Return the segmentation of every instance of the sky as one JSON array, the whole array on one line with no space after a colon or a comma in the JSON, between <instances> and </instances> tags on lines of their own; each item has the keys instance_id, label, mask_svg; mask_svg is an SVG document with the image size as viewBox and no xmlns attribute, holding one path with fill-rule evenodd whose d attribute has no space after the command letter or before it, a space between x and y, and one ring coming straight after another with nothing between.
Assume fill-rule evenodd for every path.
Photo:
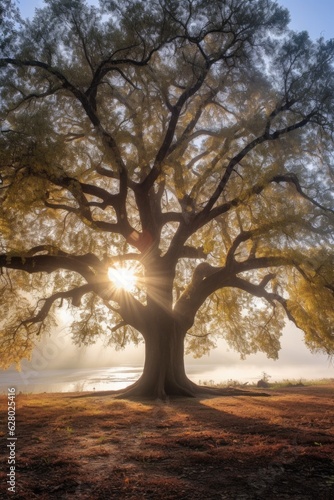
<instances>
[{"instance_id":1,"label":"sky","mask_svg":"<svg viewBox=\"0 0 334 500\"><path fill-rule=\"evenodd\" d=\"M312 38L316 39L322 36L326 39L334 38L334 26L333 22L334 14L334 0L275 0L281 5L285 7L290 11L291 17L291 28L299 31L302 30L307 30ZM43 4L42 0L20 0L19 3L20 9L24 17L29 17L33 15L35 7L41 7Z\"/></svg>"},{"instance_id":2,"label":"sky","mask_svg":"<svg viewBox=\"0 0 334 500\"><path fill-rule=\"evenodd\" d=\"M282 347L278 361L268 360L264 354L253 355L242 361L237 353L230 351L224 341L219 341L218 348L211 351L210 356L205 356L198 360L194 360L191 356L186 356L186 366L195 373L193 377L194 381L203 380L226 381L230 379L253 382L261 377L263 371L269 375L272 381L286 379L305 379L334 378L334 364L329 361L326 355L316 354L311 354L304 345L302 332L296 329L291 323L285 327L281 342ZM52 338L39 346L31 363L25 363L24 368L26 375L40 369L88 368L92 369L105 366L136 365L142 365L144 358L144 350L142 345L138 348L130 347L117 353L111 348L104 348L102 343L86 348L80 349L70 344L66 332L66 324ZM307 30L312 38L316 39L322 36L326 39L334 38L334 0L278 0L279 4L289 9L291 17L290 27L296 31ZM36 0L21 0L19 4L24 17L32 16L35 8L42 6L43 2Z\"/></svg>"},{"instance_id":3,"label":"sky","mask_svg":"<svg viewBox=\"0 0 334 500\"><path fill-rule=\"evenodd\" d=\"M277 3L287 8L290 12L290 27L293 29L298 31L307 30L313 39L317 39L322 36L326 39L334 38L334 26L333 22L334 14L334 4L333 0L277 0Z\"/></svg>"}]
</instances>

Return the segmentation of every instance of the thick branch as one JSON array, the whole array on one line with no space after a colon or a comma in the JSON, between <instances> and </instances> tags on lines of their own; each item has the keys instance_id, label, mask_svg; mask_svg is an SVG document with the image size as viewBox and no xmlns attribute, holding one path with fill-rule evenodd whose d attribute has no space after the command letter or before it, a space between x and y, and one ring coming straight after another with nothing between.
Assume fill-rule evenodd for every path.
<instances>
[{"instance_id":1,"label":"thick branch","mask_svg":"<svg viewBox=\"0 0 334 500\"><path fill-rule=\"evenodd\" d=\"M102 281L96 283L95 293L105 301L115 301L119 306L117 312L122 318L126 324L131 326L142 333L144 337L149 327L149 324L146 307L140 302L130 293L122 289L115 288L110 282Z\"/></svg>"},{"instance_id":2,"label":"thick branch","mask_svg":"<svg viewBox=\"0 0 334 500\"><path fill-rule=\"evenodd\" d=\"M207 64L201 75L193 85L189 87L182 93L177 102L173 107L171 114L170 119L164 139L157 154L153 168L142 183L144 189L148 191L153 185L160 173L160 168L163 161L169 153L170 149L181 112L186 102L202 87L211 65Z\"/></svg>"},{"instance_id":3,"label":"thick branch","mask_svg":"<svg viewBox=\"0 0 334 500\"><path fill-rule=\"evenodd\" d=\"M222 268L214 267L207 263L201 263L195 270L191 281L174 306L174 313L177 320L181 320L186 326L188 330L193 324L195 316L200 307L211 294L219 288L227 285L233 277L226 267Z\"/></svg>"},{"instance_id":4,"label":"thick branch","mask_svg":"<svg viewBox=\"0 0 334 500\"><path fill-rule=\"evenodd\" d=\"M204 251L203 247L201 247L197 248L186 245L180 250L180 258L197 259L206 259L207 255Z\"/></svg>"},{"instance_id":5,"label":"thick branch","mask_svg":"<svg viewBox=\"0 0 334 500\"><path fill-rule=\"evenodd\" d=\"M240 262L234 261L233 266L233 271L237 274L247 271L259 269L285 266L295 267L300 272L300 263L297 259L293 259L289 257L279 256L269 256L267 257L251 257L244 261Z\"/></svg>"},{"instance_id":6,"label":"thick branch","mask_svg":"<svg viewBox=\"0 0 334 500\"><path fill-rule=\"evenodd\" d=\"M126 254L121 254L114 256L105 256L103 260L104 264L110 266L115 263L120 262L131 260L134 260L139 261L142 259L142 255L139 253L128 253Z\"/></svg>"},{"instance_id":7,"label":"thick branch","mask_svg":"<svg viewBox=\"0 0 334 500\"><path fill-rule=\"evenodd\" d=\"M287 257L273 256L269 257L250 258L243 262L234 261L223 267L215 267L205 263L200 264L195 271L192 280L175 305L174 311L177 318L182 318L182 321L188 322L188 328L192 326L197 311L209 296L216 291L225 287L237 287L241 288L241 283L244 287L248 282L237 276L246 271L286 266L294 267L303 274L301 267L297 261ZM269 273L264 277L259 285L248 284L253 291L259 293L266 294L265 298L269 298L268 292L264 288L275 275L273 273ZM284 308L284 302L272 294L270 299L280 301Z\"/></svg>"},{"instance_id":8,"label":"thick branch","mask_svg":"<svg viewBox=\"0 0 334 500\"><path fill-rule=\"evenodd\" d=\"M265 288L269 281L276 276L273 274L269 274L265 277L264 277L260 284L256 285L249 282L238 277L235 278L234 283L234 287L238 288L245 291L250 294L256 297L263 298L271 304L277 302L283 307L288 318L291 321L299 328L297 322L294 317L289 310L287 300L278 294L272 292L268 292Z\"/></svg>"},{"instance_id":9,"label":"thick branch","mask_svg":"<svg viewBox=\"0 0 334 500\"><path fill-rule=\"evenodd\" d=\"M314 111L307 115L301 120L292 125L271 133L266 130L263 134L249 143L236 155L230 160L226 169L215 191L202 211L196 216L196 225L198 225L198 219L201 221L206 220L215 204L218 200L229 180L235 168L245 156L259 145L267 141L272 141L292 131L303 127L310 122L315 113Z\"/></svg>"},{"instance_id":10,"label":"thick branch","mask_svg":"<svg viewBox=\"0 0 334 500\"><path fill-rule=\"evenodd\" d=\"M84 277L88 283L72 290L57 293L45 300L45 304L35 318L28 319L25 323L33 323L43 321L48 313L54 301L60 298L72 298L74 305L79 306L82 295L89 292L93 292L106 301L114 301L120 306L117 311L127 323L142 332L147 330L146 308L136 299L129 293L124 290L115 288L110 281L105 278L106 270L110 260L102 263L92 254L87 254L79 256L71 256L63 252L59 251L59 255L10 256L5 254L0 255L0 268L5 268L25 271L28 273L38 273L43 272L50 273L59 269L69 270L78 273ZM36 253L48 250L47 246L37 246L30 250L26 255L30 253ZM137 258L137 254L130 254L125 257Z\"/></svg>"},{"instance_id":11,"label":"thick branch","mask_svg":"<svg viewBox=\"0 0 334 500\"><path fill-rule=\"evenodd\" d=\"M44 321L50 311L51 308L55 301L59 299L72 299L72 304L77 307L80 306L80 302L83 295L92 291L92 286L88 284L63 292L59 292L54 294L48 298L44 299L44 303L42 307L36 315L23 321L22 324L26 324L25 325L37 323Z\"/></svg>"},{"instance_id":12,"label":"thick branch","mask_svg":"<svg viewBox=\"0 0 334 500\"><path fill-rule=\"evenodd\" d=\"M120 190L118 194L111 194L102 188L90 184L82 183L74 178L61 176L50 178L47 173L41 174L54 184L69 190L75 199L79 206L78 208L63 204L51 203L45 200L45 205L50 208L71 212L80 216L85 223L94 228L121 234L127 239L134 230L128 222L126 210L127 182L127 174L123 171L120 176ZM113 207L116 213L117 219L117 223L112 223L96 220L93 218L90 207L97 206L103 210L109 206ZM85 193L103 200L101 203L97 202L89 202L85 196Z\"/></svg>"},{"instance_id":13,"label":"thick branch","mask_svg":"<svg viewBox=\"0 0 334 500\"><path fill-rule=\"evenodd\" d=\"M81 255L73 255L63 251L59 248L52 245L40 245L31 248L20 257L24 259L27 257L31 257L37 254L42 253L52 256L56 255L57 256L61 256L65 257L69 259L74 259L78 262L84 263L93 268L97 271L101 268L101 265L104 265L96 255L92 253L89 253Z\"/></svg>"},{"instance_id":14,"label":"thick branch","mask_svg":"<svg viewBox=\"0 0 334 500\"><path fill-rule=\"evenodd\" d=\"M328 211L334 213L334 210L321 204L314 199L307 195L303 190L299 182L299 180L296 174L292 173L288 173L286 174L278 175L272 178L271 182L282 183L280 182L290 183L294 185L298 193L305 199L315 206L321 209L321 210Z\"/></svg>"},{"instance_id":15,"label":"thick branch","mask_svg":"<svg viewBox=\"0 0 334 500\"><path fill-rule=\"evenodd\" d=\"M293 184L300 196L310 202L310 203L324 211L334 213L334 210L321 204L316 200L307 195L302 188L299 182L297 175L293 173L287 172L288 173L274 176L264 184L262 183L256 184L248 190L245 194L240 197L237 197L221 205L212 208L208 215L197 220L196 230L223 214L229 212L230 210L248 202L250 196L261 194L271 183L284 183ZM176 217L171 216L171 220L177 220Z\"/></svg>"},{"instance_id":16,"label":"thick branch","mask_svg":"<svg viewBox=\"0 0 334 500\"><path fill-rule=\"evenodd\" d=\"M94 292L106 302L111 300L117 302L120 307L117 312L123 319L122 326L129 324L140 331L145 332L147 327L146 320L146 312L145 307L130 294L124 291L118 290L109 282L101 281L95 281L95 282L83 285L64 292L58 292L45 299L42 307L36 315L23 321L22 324L27 325L43 322L49 313L52 306L57 299L71 299L74 306L79 308L82 296L87 293Z\"/></svg>"},{"instance_id":17,"label":"thick branch","mask_svg":"<svg viewBox=\"0 0 334 500\"><path fill-rule=\"evenodd\" d=\"M75 272L79 274L88 280L94 278L95 274L89 265L82 259L80 257L65 255L36 255L31 257L23 256L13 256L6 254L2 254L0 257L0 268L4 268L20 270L30 273L36 273L43 272L50 273L59 269L63 269Z\"/></svg>"}]
</instances>

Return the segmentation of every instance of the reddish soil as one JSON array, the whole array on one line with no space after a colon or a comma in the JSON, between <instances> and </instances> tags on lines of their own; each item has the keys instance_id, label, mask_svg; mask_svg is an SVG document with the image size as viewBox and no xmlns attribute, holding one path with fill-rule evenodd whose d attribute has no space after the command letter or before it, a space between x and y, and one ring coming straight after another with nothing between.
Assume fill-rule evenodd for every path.
<instances>
[{"instance_id":1,"label":"reddish soil","mask_svg":"<svg viewBox=\"0 0 334 500\"><path fill-rule=\"evenodd\" d=\"M7 396L1 396L0 498L31 499L129 499L195 500L220 499L234 500L260 499L269 500L300 499L334 500L334 385L292 388L268 391L269 396L233 396L190 399L179 398L166 402L116 400L108 393L20 394L16 396L16 495L7 492L8 469Z\"/></svg>"}]
</instances>

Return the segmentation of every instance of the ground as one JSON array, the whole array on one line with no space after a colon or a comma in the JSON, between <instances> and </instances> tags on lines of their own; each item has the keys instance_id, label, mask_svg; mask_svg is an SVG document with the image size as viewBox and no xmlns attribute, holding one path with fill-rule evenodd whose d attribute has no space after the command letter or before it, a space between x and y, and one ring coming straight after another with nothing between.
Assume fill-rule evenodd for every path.
<instances>
[{"instance_id":1,"label":"ground","mask_svg":"<svg viewBox=\"0 0 334 500\"><path fill-rule=\"evenodd\" d=\"M1 396L1 450L0 497L20 499L63 499L132 500L153 499L170 500L251 499L268 500L301 499L332 500L334 495L334 383L325 386L289 388L265 391L270 395L212 396L194 399L179 398L165 402L153 401L128 401L114 398L108 393L17 394L16 399L16 495L7 493L8 453L7 442L7 396Z\"/></svg>"}]
</instances>

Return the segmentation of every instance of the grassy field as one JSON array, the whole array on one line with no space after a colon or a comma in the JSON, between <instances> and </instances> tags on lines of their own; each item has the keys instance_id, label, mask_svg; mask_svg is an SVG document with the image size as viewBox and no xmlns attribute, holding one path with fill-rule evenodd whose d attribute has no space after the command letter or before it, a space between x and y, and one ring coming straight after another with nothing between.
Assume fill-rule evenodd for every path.
<instances>
[{"instance_id":1,"label":"grassy field","mask_svg":"<svg viewBox=\"0 0 334 500\"><path fill-rule=\"evenodd\" d=\"M178 398L167 402L155 401L130 401L118 399L107 393L94 393L20 394L16 396L15 499L125 499L200 500L213 499L244 500L251 499L266 500L303 499L334 500L334 383L328 380L326 384L268 389L268 397L257 395L232 395L227 391L227 395L194 399ZM15 498L7 489L8 459L7 396L1 396L1 449L0 498Z\"/></svg>"}]
</instances>

